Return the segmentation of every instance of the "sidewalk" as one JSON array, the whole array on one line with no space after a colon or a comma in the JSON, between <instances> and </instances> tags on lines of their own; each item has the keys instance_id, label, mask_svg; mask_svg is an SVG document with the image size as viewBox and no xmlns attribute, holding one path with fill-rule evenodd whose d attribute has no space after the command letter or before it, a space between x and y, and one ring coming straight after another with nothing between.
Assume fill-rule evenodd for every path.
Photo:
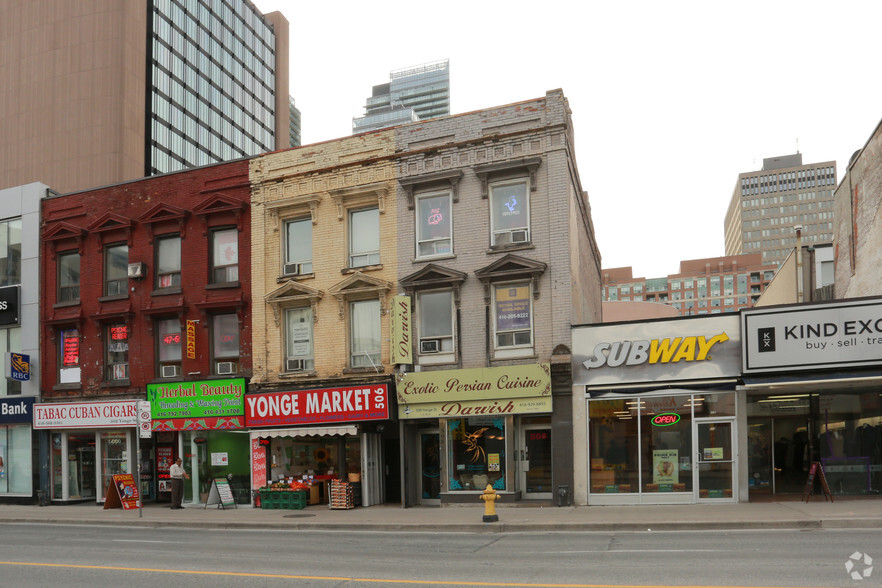
<instances>
[{"instance_id":1,"label":"sidewalk","mask_svg":"<svg viewBox=\"0 0 882 588\"><path fill-rule=\"evenodd\" d=\"M497 505L498 523L483 523L483 505L467 506L402 508L397 505L384 505L348 510L331 510L325 505L309 506L303 510L265 510L243 506L223 510L213 506L205 508L193 506L173 511L166 506L150 504L140 510L104 509L93 504L66 505L60 506L0 505L0 523L46 523L100 525L135 525L151 527L179 527L356 531L469 532L595 531L599 532L626 531L771 529L805 529L882 528L882 498L837 498L833 504L820 497L813 496L809 502L764 502L727 504L559 507Z\"/></svg>"}]
</instances>

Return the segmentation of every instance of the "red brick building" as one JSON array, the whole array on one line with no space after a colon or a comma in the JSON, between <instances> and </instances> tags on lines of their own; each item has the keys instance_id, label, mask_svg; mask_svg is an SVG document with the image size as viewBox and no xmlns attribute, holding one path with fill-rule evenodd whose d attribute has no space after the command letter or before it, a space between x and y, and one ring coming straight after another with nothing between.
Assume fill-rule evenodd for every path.
<instances>
[{"instance_id":1,"label":"red brick building","mask_svg":"<svg viewBox=\"0 0 882 588\"><path fill-rule=\"evenodd\" d=\"M145 447L155 464L144 488L148 494L168 489L158 483L169 458L183 455L187 469L202 467L202 457L178 431L244 427L226 406L236 402L236 394L223 395L234 389L244 396L245 379L251 375L250 250L250 191L247 161L238 161L43 199L42 208L41 254L42 394L48 416L61 414L50 405L68 408L70 414L85 414L112 401L151 400L154 436ZM120 471L134 472L134 427L123 419L100 423L48 418L34 426L50 430L53 467L52 498L58 500L97 498L101 502L107 476L115 469L108 456L113 445L126 463ZM217 400L217 410L182 410L190 401L204 407ZM173 405L161 407L157 400L173 398ZM205 389L214 397L198 398ZM203 446L209 435L200 436Z\"/></svg>"}]
</instances>

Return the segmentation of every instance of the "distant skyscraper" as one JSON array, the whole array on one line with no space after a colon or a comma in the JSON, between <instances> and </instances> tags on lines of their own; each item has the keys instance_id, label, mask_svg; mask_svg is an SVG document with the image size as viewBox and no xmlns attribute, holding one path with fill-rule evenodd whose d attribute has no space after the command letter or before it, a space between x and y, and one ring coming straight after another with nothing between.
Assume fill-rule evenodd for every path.
<instances>
[{"instance_id":1,"label":"distant skyscraper","mask_svg":"<svg viewBox=\"0 0 882 588\"><path fill-rule=\"evenodd\" d=\"M300 110L296 108L293 96L290 100L289 109L289 142L291 147L300 146L302 142L301 127L301 114Z\"/></svg>"},{"instance_id":2,"label":"distant skyscraper","mask_svg":"<svg viewBox=\"0 0 882 588\"><path fill-rule=\"evenodd\" d=\"M132 0L105 3L88 0L6 0L0 4L0 122L4 137L0 147L0 188L40 181L63 193L246 156L289 146L288 21L278 12L263 16L249 0Z\"/></svg>"},{"instance_id":3,"label":"distant skyscraper","mask_svg":"<svg viewBox=\"0 0 882 588\"><path fill-rule=\"evenodd\" d=\"M449 59L393 71L390 74L390 82L374 86L372 96L367 99L365 107L366 116L353 118L353 133L357 133L389 127L409 122L442 116L450 115L450 100Z\"/></svg>"},{"instance_id":4,"label":"distant skyscraper","mask_svg":"<svg viewBox=\"0 0 882 588\"><path fill-rule=\"evenodd\" d=\"M832 161L803 165L801 153L764 159L762 170L740 173L725 218L725 255L733 255L760 252L764 263L780 264L796 245L796 227L802 226L802 244L831 242L833 238L833 195L837 185L836 162Z\"/></svg>"}]
</instances>

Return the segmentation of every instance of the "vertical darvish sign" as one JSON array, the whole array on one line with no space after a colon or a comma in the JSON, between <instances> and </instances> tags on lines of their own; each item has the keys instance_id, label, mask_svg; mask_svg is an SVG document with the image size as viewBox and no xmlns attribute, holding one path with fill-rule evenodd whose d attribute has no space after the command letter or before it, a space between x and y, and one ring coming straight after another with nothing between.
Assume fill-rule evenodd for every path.
<instances>
[{"instance_id":1,"label":"vertical darvish sign","mask_svg":"<svg viewBox=\"0 0 882 588\"><path fill-rule=\"evenodd\" d=\"M409 296L394 296L392 300L391 329L391 356L393 364L409 364L413 363L412 353L411 304Z\"/></svg>"},{"instance_id":2,"label":"vertical darvish sign","mask_svg":"<svg viewBox=\"0 0 882 588\"><path fill-rule=\"evenodd\" d=\"M190 320L186 320L186 351L188 359L196 359L196 346L195 342L196 326L196 321Z\"/></svg>"}]
</instances>

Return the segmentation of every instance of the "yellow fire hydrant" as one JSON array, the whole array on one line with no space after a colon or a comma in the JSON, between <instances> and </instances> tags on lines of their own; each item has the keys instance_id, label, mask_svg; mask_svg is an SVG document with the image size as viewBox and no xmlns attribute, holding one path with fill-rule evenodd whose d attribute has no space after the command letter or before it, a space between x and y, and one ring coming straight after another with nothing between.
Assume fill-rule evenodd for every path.
<instances>
[{"instance_id":1,"label":"yellow fire hydrant","mask_svg":"<svg viewBox=\"0 0 882 588\"><path fill-rule=\"evenodd\" d=\"M499 499L500 497L492 487L489 483L479 498L485 502L485 512L483 516L483 522L498 522L498 516L495 509L495 501Z\"/></svg>"}]
</instances>

